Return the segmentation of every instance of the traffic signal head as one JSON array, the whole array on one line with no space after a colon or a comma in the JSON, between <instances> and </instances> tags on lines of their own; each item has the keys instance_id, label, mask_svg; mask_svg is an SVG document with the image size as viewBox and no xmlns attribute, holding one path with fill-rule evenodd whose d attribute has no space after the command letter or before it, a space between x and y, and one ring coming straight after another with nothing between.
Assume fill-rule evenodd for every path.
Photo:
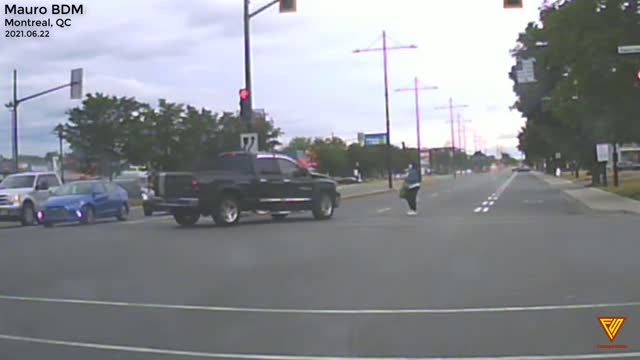
<instances>
[{"instance_id":1,"label":"traffic signal head","mask_svg":"<svg viewBox=\"0 0 640 360\"><path fill-rule=\"evenodd\" d=\"M240 104L240 116L244 121L249 122L251 121L251 110L249 102L249 96L250 94L248 89L241 89L239 92L240 101L239 106Z\"/></svg>"},{"instance_id":2,"label":"traffic signal head","mask_svg":"<svg viewBox=\"0 0 640 360\"><path fill-rule=\"evenodd\" d=\"M503 0L503 7L506 8L522 8L523 6L523 0Z\"/></svg>"},{"instance_id":3,"label":"traffic signal head","mask_svg":"<svg viewBox=\"0 0 640 360\"><path fill-rule=\"evenodd\" d=\"M280 13L295 12L296 12L297 6L297 1L295 0L279 0L279 9Z\"/></svg>"},{"instance_id":4,"label":"traffic signal head","mask_svg":"<svg viewBox=\"0 0 640 360\"><path fill-rule=\"evenodd\" d=\"M249 93L248 89L243 89L239 90L239 95L241 100L247 100L249 97Z\"/></svg>"}]
</instances>

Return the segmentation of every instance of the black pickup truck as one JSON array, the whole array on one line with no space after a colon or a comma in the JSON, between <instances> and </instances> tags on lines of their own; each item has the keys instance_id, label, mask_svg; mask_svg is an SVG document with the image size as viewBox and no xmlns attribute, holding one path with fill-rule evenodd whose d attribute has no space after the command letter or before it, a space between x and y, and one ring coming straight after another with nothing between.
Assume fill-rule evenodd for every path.
<instances>
[{"instance_id":1,"label":"black pickup truck","mask_svg":"<svg viewBox=\"0 0 640 360\"><path fill-rule=\"evenodd\" d=\"M159 205L171 212L177 223L183 226L192 226L203 216L211 216L218 225L232 225L238 222L241 212L266 212L271 214L274 219L282 219L292 212L303 211L311 211L316 219L329 219L340 202L340 196L336 188L336 182L326 176L311 173L287 156L270 153L229 152L221 154L203 170L195 172L161 172L154 182L154 191L159 199Z\"/></svg>"}]
</instances>

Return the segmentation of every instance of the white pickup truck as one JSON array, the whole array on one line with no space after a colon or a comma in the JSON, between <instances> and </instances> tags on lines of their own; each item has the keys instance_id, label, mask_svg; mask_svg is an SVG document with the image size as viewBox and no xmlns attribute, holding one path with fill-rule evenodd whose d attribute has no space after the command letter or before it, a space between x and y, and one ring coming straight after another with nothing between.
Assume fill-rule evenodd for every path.
<instances>
[{"instance_id":1,"label":"white pickup truck","mask_svg":"<svg viewBox=\"0 0 640 360\"><path fill-rule=\"evenodd\" d=\"M61 182L57 175L53 172L33 172L29 173L21 173L9 175L0 182L0 221L19 221L25 226L36 224L36 213L51 195L51 191L60 186Z\"/></svg>"}]
</instances>

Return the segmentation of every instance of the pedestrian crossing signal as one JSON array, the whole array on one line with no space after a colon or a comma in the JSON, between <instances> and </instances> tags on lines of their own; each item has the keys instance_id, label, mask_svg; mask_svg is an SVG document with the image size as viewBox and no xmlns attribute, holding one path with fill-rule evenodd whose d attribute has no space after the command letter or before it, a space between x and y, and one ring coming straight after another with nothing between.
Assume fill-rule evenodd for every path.
<instances>
[{"instance_id":1,"label":"pedestrian crossing signal","mask_svg":"<svg viewBox=\"0 0 640 360\"><path fill-rule=\"evenodd\" d=\"M297 8L297 0L279 0L279 12L282 13L292 12L296 12Z\"/></svg>"},{"instance_id":2,"label":"pedestrian crossing signal","mask_svg":"<svg viewBox=\"0 0 640 360\"><path fill-rule=\"evenodd\" d=\"M522 8L523 6L523 0L503 0L503 4L504 8Z\"/></svg>"}]
</instances>

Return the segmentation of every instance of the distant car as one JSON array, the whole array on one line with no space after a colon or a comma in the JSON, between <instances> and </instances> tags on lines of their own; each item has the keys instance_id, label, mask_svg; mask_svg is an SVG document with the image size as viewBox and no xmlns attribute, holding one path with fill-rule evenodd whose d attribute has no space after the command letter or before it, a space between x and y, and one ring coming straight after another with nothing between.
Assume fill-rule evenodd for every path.
<instances>
[{"instance_id":1,"label":"distant car","mask_svg":"<svg viewBox=\"0 0 640 360\"><path fill-rule=\"evenodd\" d=\"M98 218L114 217L121 221L125 221L129 213L128 195L126 191L115 183L104 180L91 180L87 181L79 181L66 184L58 188L44 204L41 211L37 213L38 219L45 227L49 227L56 223L69 222L79 222L85 224L93 223Z\"/></svg>"},{"instance_id":2,"label":"distant car","mask_svg":"<svg viewBox=\"0 0 640 360\"><path fill-rule=\"evenodd\" d=\"M529 166L524 165L522 166L516 167L511 170L514 172L530 172L531 170Z\"/></svg>"}]
</instances>

